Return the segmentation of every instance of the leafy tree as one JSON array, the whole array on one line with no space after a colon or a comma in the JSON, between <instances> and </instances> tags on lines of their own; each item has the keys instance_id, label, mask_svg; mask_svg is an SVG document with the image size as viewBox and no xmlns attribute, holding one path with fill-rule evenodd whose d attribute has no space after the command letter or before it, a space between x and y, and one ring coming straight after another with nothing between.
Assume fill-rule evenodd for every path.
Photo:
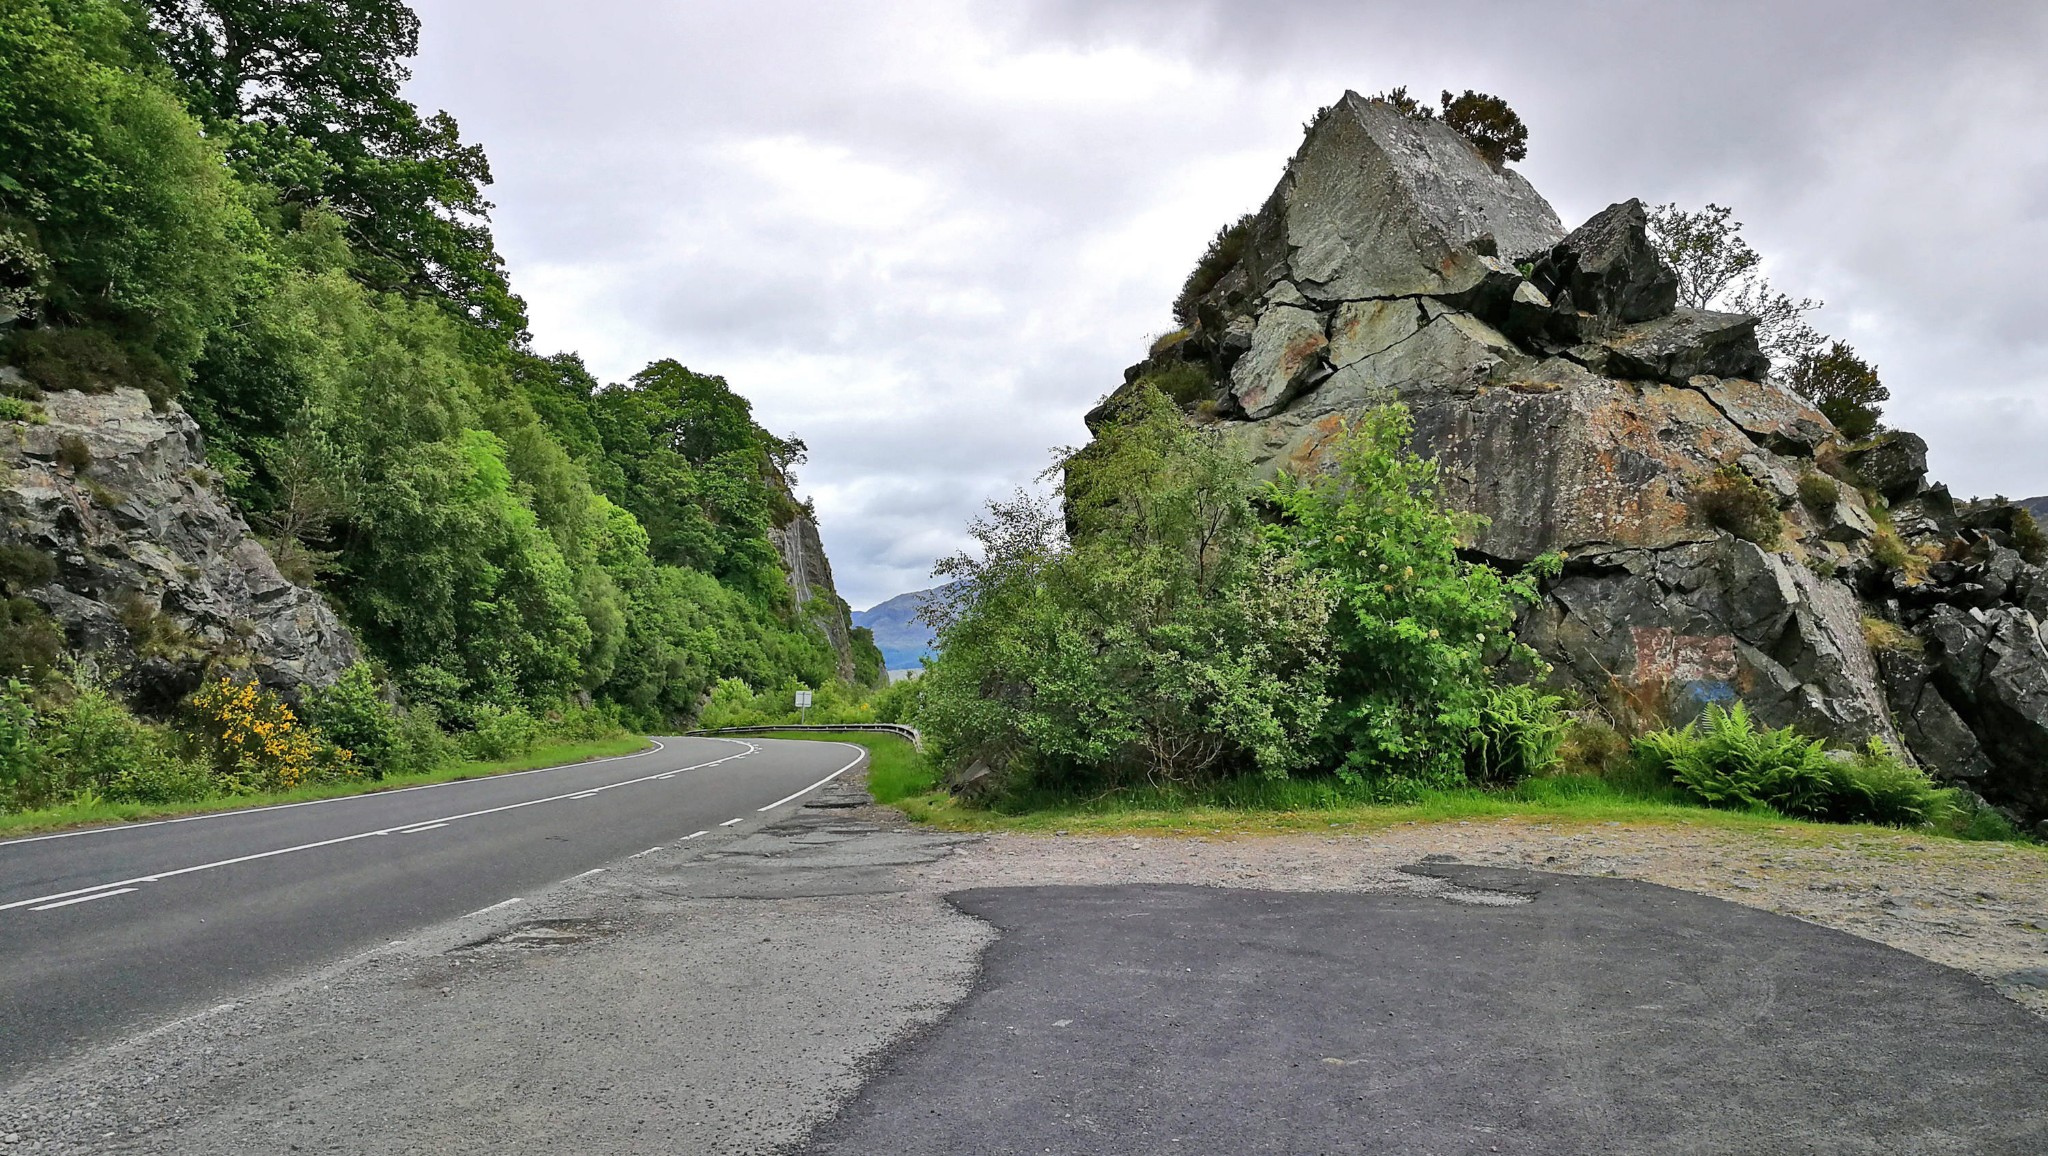
<instances>
[{"instance_id":1,"label":"leafy tree","mask_svg":"<svg viewBox=\"0 0 2048 1156\"><path fill-rule=\"evenodd\" d=\"M1522 120L1501 98L1468 89L1455 99L1447 89L1441 94L1442 118L1447 125L1465 137L1495 168L1509 161L1526 159L1528 131Z\"/></svg>"},{"instance_id":2,"label":"leafy tree","mask_svg":"<svg viewBox=\"0 0 2048 1156\"><path fill-rule=\"evenodd\" d=\"M1476 526L1473 517L1445 511L1438 503L1438 466L1407 450L1411 422L1404 407L1391 406L1369 412L1337 448L1332 471L1305 481L1283 478L1270 493L1280 521L1271 534L1282 550L1331 583L1337 603L1329 625L1336 668L1327 685L1333 702L1317 731L1317 753L1346 778L1401 790L1413 785L1443 786L1461 782L1496 691L1496 663L1540 664L1533 652L1515 640L1510 630L1520 606L1537 599L1536 579L1558 564L1548 557L1517 577L1460 558L1459 546Z\"/></svg>"},{"instance_id":3,"label":"leafy tree","mask_svg":"<svg viewBox=\"0 0 2048 1156\"><path fill-rule=\"evenodd\" d=\"M1759 271L1761 257L1741 235L1742 223L1733 219L1731 209L1709 203L1702 211L1686 211L1673 204L1659 205L1649 213L1650 240L1678 275L1680 303L1696 309L1718 308L1756 316L1758 344L1776 365L1790 365L1826 340L1804 318L1824 303L1812 298L1795 299L1774 289Z\"/></svg>"},{"instance_id":4,"label":"leafy tree","mask_svg":"<svg viewBox=\"0 0 2048 1156\"><path fill-rule=\"evenodd\" d=\"M418 51L419 21L400 0L146 0L165 58L209 121L225 127L237 165L296 205L329 204L347 221L360 275L373 288L429 294L454 304L468 319L512 341L524 338L524 306L511 294L488 228L490 168L481 147L462 142L457 124L444 112L425 116L399 93L409 74L404 62Z\"/></svg>"},{"instance_id":5,"label":"leafy tree","mask_svg":"<svg viewBox=\"0 0 2048 1156\"><path fill-rule=\"evenodd\" d=\"M943 757L958 764L983 758L1013 771L1012 785L1081 790L1136 783L1190 784L1247 771L1282 777L1306 765L1303 737L1323 708L1325 595L1319 582L1266 545L1250 506L1256 489L1246 463L1187 427L1171 402L1149 388L1128 396L1089 448L1067 458L1069 510L1076 536L1066 542L1059 512L1030 496L995 504L970 528L982 551L942 562L940 574L957 581L937 609L942 653L919 682L919 720Z\"/></svg>"},{"instance_id":6,"label":"leafy tree","mask_svg":"<svg viewBox=\"0 0 2048 1156\"><path fill-rule=\"evenodd\" d=\"M1809 349L1795 361L1787 379L1791 388L1814 403L1848 440L1859 441L1869 437L1880 429L1881 404L1890 398L1889 389L1881 383L1876 367L1861 358L1845 342L1835 341L1825 349Z\"/></svg>"}]
</instances>

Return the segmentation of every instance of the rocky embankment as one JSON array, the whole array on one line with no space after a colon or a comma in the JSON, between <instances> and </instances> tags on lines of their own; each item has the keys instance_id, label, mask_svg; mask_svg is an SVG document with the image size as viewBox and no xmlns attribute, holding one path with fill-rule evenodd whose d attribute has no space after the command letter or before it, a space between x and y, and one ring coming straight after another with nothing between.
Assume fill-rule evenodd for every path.
<instances>
[{"instance_id":1,"label":"rocky embankment","mask_svg":"<svg viewBox=\"0 0 2048 1156\"><path fill-rule=\"evenodd\" d=\"M220 490L206 462L196 421L174 404L159 413L141 391L123 388L104 393L52 392L36 403L46 421L5 423L0 432L0 541L41 554L55 567L53 575L20 592L62 627L71 653L110 676L124 693L145 706L169 704L195 688L209 663L224 662L284 691L330 683L359 657L355 642L338 617L316 591L288 580Z\"/></svg>"},{"instance_id":2,"label":"rocky embankment","mask_svg":"<svg viewBox=\"0 0 2048 1156\"><path fill-rule=\"evenodd\" d=\"M1773 381L1751 317L1677 306L1677 277L1649 243L1641 202L1618 202L1571 232L1520 173L1492 166L1447 126L1350 94L1316 121L1270 199L1244 227L1241 254L1194 304L1194 322L1126 373L1126 389L1200 370L1207 386L1184 396L1193 415L1244 446L1267 472L1317 470L1347 426L1369 407L1400 401L1414 413L1417 450L1439 460L1448 503L1486 518L1472 552L1511 569L1556 552L1565 568L1522 624L1523 636L1554 664L1557 683L1632 719L1689 718L1708 703L1744 700L1760 718L1849 745L1880 737L2029 825L2048 824L2048 578L2010 503L1959 503L1925 479L1924 445L1907 433L1852 447L1810 403ZM1728 490L1764 496L1779 526L1733 532L1711 507Z\"/></svg>"}]
</instances>

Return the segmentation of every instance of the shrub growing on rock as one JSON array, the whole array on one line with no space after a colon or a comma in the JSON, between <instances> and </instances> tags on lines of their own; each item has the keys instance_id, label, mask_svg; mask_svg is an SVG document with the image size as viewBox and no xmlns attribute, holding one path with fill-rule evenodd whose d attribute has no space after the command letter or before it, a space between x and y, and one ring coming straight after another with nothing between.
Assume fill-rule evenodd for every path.
<instances>
[{"instance_id":1,"label":"shrub growing on rock","mask_svg":"<svg viewBox=\"0 0 2048 1156\"><path fill-rule=\"evenodd\" d=\"M1783 531L1783 518L1775 499L1736 465L1731 464L1720 468L1702 485L1696 495L1697 508L1710 524L1769 549L1775 547Z\"/></svg>"},{"instance_id":2,"label":"shrub growing on rock","mask_svg":"<svg viewBox=\"0 0 2048 1156\"><path fill-rule=\"evenodd\" d=\"M1526 159L1528 130L1521 118L1500 97L1468 90L1456 98L1446 89L1441 96L1443 122L1471 142L1489 163L1497 167L1509 161Z\"/></svg>"},{"instance_id":3,"label":"shrub growing on rock","mask_svg":"<svg viewBox=\"0 0 2048 1156\"><path fill-rule=\"evenodd\" d=\"M1797 484L1798 495L1802 503L1815 514L1824 516L1835 510L1840 498L1840 486L1835 480L1821 473L1809 470L1801 475Z\"/></svg>"},{"instance_id":4,"label":"shrub growing on rock","mask_svg":"<svg viewBox=\"0 0 2048 1156\"><path fill-rule=\"evenodd\" d=\"M1234 222L1219 229L1195 267L1190 273L1174 303L1173 312L1178 323L1185 328L1196 324L1196 305L1241 258L1255 214L1247 212Z\"/></svg>"},{"instance_id":5,"label":"shrub growing on rock","mask_svg":"<svg viewBox=\"0 0 2048 1156\"><path fill-rule=\"evenodd\" d=\"M1878 430L1882 414L1880 403L1889 399L1889 392L1879 379L1877 370L1845 343L1835 340L1826 349L1808 348L1794 360L1786 379L1793 390L1814 403L1848 441L1856 442L1871 437Z\"/></svg>"}]
</instances>

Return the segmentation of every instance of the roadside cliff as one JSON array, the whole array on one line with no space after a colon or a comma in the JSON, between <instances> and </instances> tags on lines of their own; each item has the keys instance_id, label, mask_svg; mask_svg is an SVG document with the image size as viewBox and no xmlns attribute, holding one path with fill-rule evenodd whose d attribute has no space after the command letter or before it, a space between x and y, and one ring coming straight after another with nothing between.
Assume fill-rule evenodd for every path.
<instances>
[{"instance_id":1,"label":"roadside cliff","mask_svg":"<svg viewBox=\"0 0 2048 1156\"><path fill-rule=\"evenodd\" d=\"M1925 445L1906 433L1851 447L1817 409L1774 381L1752 318L1677 306L1677 277L1648 242L1643 205L1624 200L1568 232L1543 197L1513 169L1493 167L1443 122L1412 119L1389 105L1348 94L1314 123L1275 191L1237 236L1237 256L1190 305L1191 322L1127 372L1125 389L1162 384L1197 420L1245 447L1266 473L1316 471L1343 430L1368 408L1399 401L1414 413L1417 450L1439 461L1447 503L1487 518L1469 550L1510 570L1556 552L1565 568L1523 620L1522 635L1554 665L1557 684L1625 719L1690 718L1708 703L1744 700L1761 719L1849 745L1879 737L2027 823L2048 822L2048 584L2032 524L2011 503L1959 503L1925 478Z\"/></svg>"}]
</instances>

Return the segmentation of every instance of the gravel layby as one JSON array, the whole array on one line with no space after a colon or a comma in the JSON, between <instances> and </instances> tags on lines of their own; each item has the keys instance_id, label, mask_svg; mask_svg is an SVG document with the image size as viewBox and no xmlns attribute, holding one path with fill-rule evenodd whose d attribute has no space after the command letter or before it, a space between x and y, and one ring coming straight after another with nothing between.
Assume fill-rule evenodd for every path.
<instances>
[{"instance_id":1,"label":"gravel layby","mask_svg":"<svg viewBox=\"0 0 2048 1156\"><path fill-rule=\"evenodd\" d=\"M983 886L1156 882L1286 890L1412 892L1477 903L1499 898L1398 869L1434 856L1477 865L1628 877L1700 892L1854 933L1981 976L2036 1013L2048 1018L2048 853L1876 832L1549 824L1522 820L1398 826L1365 834L1167 837L970 836L922 830L846 785L757 834L673 844L514 905L442 926L86 1054L0 1091L0 1154L278 1152L519 1154L685 1152L738 1156L786 1151L856 1091L885 1049L966 999L993 930L947 903L947 892Z\"/></svg>"},{"instance_id":2,"label":"gravel layby","mask_svg":"<svg viewBox=\"0 0 2048 1156\"><path fill-rule=\"evenodd\" d=\"M1429 886L1397 869L1435 855L1474 865L1629 878L1705 894L1847 932L1977 975L2037 1014L2048 1019L2048 850L1993 843L1972 843L1863 829L1791 827L1750 830L1658 824L1565 825L1519 818L1493 821L1402 824L1364 835L1082 837L997 834L918 871L925 885L938 890L1031 883L1187 883L1287 890L1391 890Z\"/></svg>"}]
</instances>

